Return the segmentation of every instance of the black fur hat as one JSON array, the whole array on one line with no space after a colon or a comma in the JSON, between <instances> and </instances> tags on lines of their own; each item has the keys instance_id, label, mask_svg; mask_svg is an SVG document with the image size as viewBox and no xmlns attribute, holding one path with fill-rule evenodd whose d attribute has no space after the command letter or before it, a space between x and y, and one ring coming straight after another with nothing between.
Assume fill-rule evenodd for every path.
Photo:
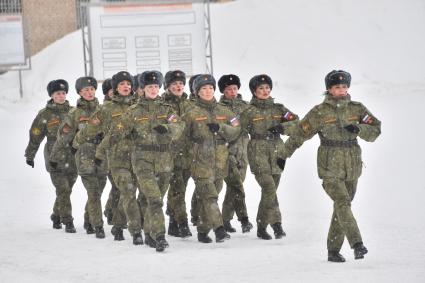
<instances>
[{"instance_id":1,"label":"black fur hat","mask_svg":"<svg viewBox=\"0 0 425 283\"><path fill-rule=\"evenodd\" d=\"M77 79L75 83L75 87L78 94L83 88L90 86L94 87L96 90L98 85L96 79L92 77L81 77Z\"/></svg>"},{"instance_id":2,"label":"black fur hat","mask_svg":"<svg viewBox=\"0 0 425 283\"><path fill-rule=\"evenodd\" d=\"M223 93L225 88L228 86L232 85L236 85L238 89L239 89L241 85L239 77L236 75L230 74L228 75L224 75L219 79L218 84L220 92Z\"/></svg>"},{"instance_id":3,"label":"black fur hat","mask_svg":"<svg viewBox=\"0 0 425 283\"><path fill-rule=\"evenodd\" d=\"M131 86L134 84L132 75L129 72L125 71L120 71L112 76L111 83L112 88L114 91L116 90L119 83L123 81L127 81L130 82Z\"/></svg>"},{"instance_id":4,"label":"black fur hat","mask_svg":"<svg viewBox=\"0 0 425 283\"><path fill-rule=\"evenodd\" d=\"M193 84L194 80L202 74L197 74L192 76L191 76L188 83L189 83L190 94L191 93L193 94L194 93Z\"/></svg>"},{"instance_id":5,"label":"black fur hat","mask_svg":"<svg viewBox=\"0 0 425 283\"><path fill-rule=\"evenodd\" d=\"M68 93L69 87L68 82L62 79L56 79L58 80L53 80L48 83L47 88L48 95L51 96L54 92L59 91L65 91L65 93Z\"/></svg>"},{"instance_id":6,"label":"black fur hat","mask_svg":"<svg viewBox=\"0 0 425 283\"><path fill-rule=\"evenodd\" d=\"M215 91L216 87L216 82L215 78L211 75L207 74L201 74L203 75L199 75L194 81L193 84L193 88L195 92L195 94L197 94L202 86L208 85L212 85Z\"/></svg>"},{"instance_id":7,"label":"black fur hat","mask_svg":"<svg viewBox=\"0 0 425 283\"><path fill-rule=\"evenodd\" d=\"M163 76L161 72L157 71L146 71L139 75L138 80L139 86L143 88L147 85L154 84L158 84L161 89L163 82Z\"/></svg>"},{"instance_id":8,"label":"black fur hat","mask_svg":"<svg viewBox=\"0 0 425 283\"><path fill-rule=\"evenodd\" d=\"M112 89L111 80L112 79L108 78L104 80L102 84L102 91L104 95L107 95L109 91L110 90Z\"/></svg>"},{"instance_id":9,"label":"black fur hat","mask_svg":"<svg viewBox=\"0 0 425 283\"><path fill-rule=\"evenodd\" d=\"M165 75L165 88L168 88L172 83L176 81L181 81L185 86L186 82L186 76L184 72L180 70L175 70L173 71L168 71Z\"/></svg>"},{"instance_id":10,"label":"black fur hat","mask_svg":"<svg viewBox=\"0 0 425 283\"><path fill-rule=\"evenodd\" d=\"M271 91L273 87L272 79L269 76L265 74L260 74L262 75L257 75L252 78L251 79L249 82L249 87L252 94L254 94L258 86L259 86L262 84L268 84L270 88Z\"/></svg>"},{"instance_id":11,"label":"black fur hat","mask_svg":"<svg viewBox=\"0 0 425 283\"><path fill-rule=\"evenodd\" d=\"M350 73L347 72L342 70L334 70L332 71L326 75L325 80L326 89L330 89L332 86L340 84L346 84L349 89L351 81L351 77Z\"/></svg>"},{"instance_id":12,"label":"black fur hat","mask_svg":"<svg viewBox=\"0 0 425 283\"><path fill-rule=\"evenodd\" d=\"M135 92L138 88L139 86L138 78L139 74L138 74L134 76L133 77L133 83L132 87Z\"/></svg>"}]
</instances>

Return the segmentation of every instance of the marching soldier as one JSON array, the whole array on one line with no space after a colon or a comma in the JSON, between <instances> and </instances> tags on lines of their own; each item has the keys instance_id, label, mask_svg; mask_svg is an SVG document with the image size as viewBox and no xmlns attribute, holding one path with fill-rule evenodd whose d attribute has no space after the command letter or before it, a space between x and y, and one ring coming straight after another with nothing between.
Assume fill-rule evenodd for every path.
<instances>
[{"instance_id":1,"label":"marching soldier","mask_svg":"<svg viewBox=\"0 0 425 283\"><path fill-rule=\"evenodd\" d=\"M141 86L143 85L144 96L139 99L138 103L130 107L126 114L122 117L121 121L111 128L110 137L112 145L129 136L131 136L134 146L131 156L132 167L137 178L141 191L146 199L147 205L144 216L145 242L151 246L156 248L156 251L161 252L168 246L165 236L164 214L162 210L163 204L163 198L168 188L173 167L173 160L170 146L172 142L178 140L184 128L184 124L180 120L180 119L174 112L171 106L163 102L159 95L160 82L156 72L146 72L139 78Z\"/></svg>"},{"instance_id":2,"label":"marching soldier","mask_svg":"<svg viewBox=\"0 0 425 283\"><path fill-rule=\"evenodd\" d=\"M282 219L276 192L278 188L280 179L286 162L277 162L277 151L284 145L280 135L284 134L284 125L291 124L297 121L299 117L286 108L283 104L275 103L271 95L271 91L273 86L272 79L267 75L263 74L252 77L249 83L249 87L253 96L250 103L250 107L241 114L241 121L242 129L251 135L248 145L248 157L250 168L261 188L261 198L258 209L257 218L257 236L262 239L269 240L272 238L267 232L267 226L271 225L276 239L280 239L286 235L281 225Z\"/></svg>"},{"instance_id":3,"label":"marching soldier","mask_svg":"<svg viewBox=\"0 0 425 283\"><path fill-rule=\"evenodd\" d=\"M39 112L33 122L29 132L30 138L28 145L25 151L26 163L30 166L34 168L34 158L42 141L47 137L47 141L44 148L44 156L46 169L50 174L51 179L56 191L56 197L51 218L54 229L62 229L62 223L65 224L65 231L69 233L75 233L76 231L73 223L72 208L70 198L73 186L77 178L77 173L74 156L69 149L64 152L64 159L66 162L53 169L49 163L50 153L55 142L59 127L65 116L72 108L66 98L68 91L68 83L62 79L58 79L50 82L47 86L47 91L50 99L47 103L46 107Z\"/></svg>"},{"instance_id":4,"label":"marching soldier","mask_svg":"<svg viewBox=\"0 0 425 283\"><path fill-rule=\"evenodd\" d=\"M249 232L254 226L249 222L245 200L245 194L243 184L246 174L248 164L247 149L249 138L247 133L243 132L238 139L230 143L229 152L229 171L228 175L224 180L226 183L226 193L222 208L224 227L227 232L236 232L230 222L232 219L235 212L241 224L243 233ZM220 97L220 103L226 107L238 116L249 107L248 103L244 101L238 91L240 87L240 80L238 76L230 74L231 75L224 75L219 79L218 84L220 92L224 94Z\"/></svg>"},{"instance_id":5,"label":"marching soldier","mask_svg":"<svg viewBox=\"0 0 425 283\"><path fill-rule=\"evenodd\" d=\"M95 156L96 148L103 138L103 134L98 134L92 139L80 145L78 150L75 152L75 156L78 173L81 177L83 184L87 191L88 199L86 203L84 218L84 224L87 234L96 234L96 238L105 238L103 226L101 196L106 183L107 168L105 164L101 165L95 164ZM59 129L56 141L50 156L50 164L54 169L60 164L66 163L65 156L72 144L73 139L78 131L86 127L90 117L95 111L99 109L99 103L95 95L97 87L97 82L95 78L91 77L79 77L75 84L76 90L80 97L77 102L77 107L69 111Z\"/></svg>"},{"instance_id":6,"label":"marching soldier","mask_svg":"<svg viewBox=\"0 0 425 283\"><path fill-rule=\"evenodd\" d=\"M359 102L352 101L348 91L351 81L351 74L341 70L333 70L325 76L326 91L324 102L314 107L295 127L287 127L290 136L283 149L283 154L279 154L281 161L291 156L295 150L307 140L318 134L321 142L318 152L317 161L319 178L323 179L323 188L332 200L334 204L333 213L327 239L328 261L337 262L344 262L345 258L339 253L345 238L345 236L354 252L355 259L361 259L368 251L364 245L358 226L351 209L351 204L356 192L358 179L361 175L362 167L361 149L357 141L358 137L369 142L374 142L381 132L381 123L364 105Z\"/></svg>"},{"instance_id":7,"label":"marching soldier","mask_svg":"<svg viewBox=\"0 0 425 283\"><path fill-rule=\"evenodd\" d=\"M167 212L169 215L168 235L185 238L192 235L188 225L185 197L187 184L190 177L190 165L192 161L192 157L189 153L191 149L186 137L182 135L179 140L171 144L171 149L173 153L173 158L174 168L171 176L167 199ZM188 99L188 95L184 92L184 87L186 83L186 78L185 73L179 70L166 72L165 79L165 85L166 91L161 95L164 102L172 106L174 112L181 117L185 113L191 110L191 104Z\"/></svg>"},{"instance_id":8,"label":"marching soldier","mask_svg":"<svg viewBox=\"0 0 425 283\"><path fill-rule=\"evenodd\" d=\"M223 180L226 176L228 171L228 151L227 144L237 138L240 133L239 121L234 113L218 103L214 97L214 93L216 86L216 80L210 75L200 75L194 81L193 88L198 97L193 104L193 108L182 117L186 124L185 134L192 143L193 151L193 162L191 166L191 175L195 182L196 187L195 191L197 203L197 212L199 216L199 220L197 221L198 241L204 243L209 243L213 241L208 235L209 231L213 228L216 238L216 242L222 242L231 237L226 232L223 226L223 219L218 204L218 195L222 188Z\"/></svg>"}]
</instances>

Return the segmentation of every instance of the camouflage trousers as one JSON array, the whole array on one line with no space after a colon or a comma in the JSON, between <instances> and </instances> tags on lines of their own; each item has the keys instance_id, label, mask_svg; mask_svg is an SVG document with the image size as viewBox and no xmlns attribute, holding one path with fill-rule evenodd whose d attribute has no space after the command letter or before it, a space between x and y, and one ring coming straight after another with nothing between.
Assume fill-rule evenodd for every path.
<instances>
[{"instance_id":1,"label":"camouflage trousers","mask_svg":"<svg viewBox=\"0 0 425 283\"><path fill-rule=\"evenodd\" d=\"M281 174L256 174L255 178L260 186L261 188L261 198L258 209L257 218L257 226L265 228L270 224L271 225L275 223L282 222L280 209L278 200L276 192L279 185Z\"/></svg>"},{"instance_id":2,"label":"camouflage trousers","mask_svg":"<svg viewBox=\"0 0 425 283\"><path fill-rule=\"evenodd\" d=\"M60 221L65 224L69 222L73 221L72 212L72 207L70 199L70 196L72 192L72 188L76 181L78 176L77 173L61 172L50 172L51 181L55 187L56 197L53 208L53 215L60 217Z\"/></svg>"},{"instance_id":3,"label":"camouflage trousers","mask_svg":"<svg viewBox=\"0 0 425 283\"><path fill-rule=\"evenodd\" d=\"M326 192L333 201L334 202L333 213L328 235L327 244L328 251L337 251L339 252L343 244L345 235L352 249L357 242L362 242L362 238L358 226L351 209L351 202L354 198L357 186L357 180L349 181L334 179L323 179L323 187Z\"/></svg>"},{"instance_id":4,"label":"camouflage trousers","mask_svg":"<svg viewBox=\"0 0 425 283\"><path fill-rule=\"evenodd\" d=\"M104 188L106 184L106 175L100 175L95 174L91 175L81 175L82 182L87 192L88 199L85 206L84 223L90 223L94 227L103 227L102 210L101 198Z\"/></svg>"},{"instance_id":5,"label":"camouflage trousers","mask_svg":"<svg viewBox=\"0 0 425 283\"><path fill-rule=\"evenodd\" d=\"M133 235L136 233L140 233L142 228L141 226L140 209L137 201L136 200L136 192L137 190L136 179L133 173L129 169L123 168L111 168L111 171L115 184L119 190L120 194L118 205L113 214L113 225L122 229L126 226L128 221L128 229L131 235Z\"/></svg>"},{"instance_id":6,"label":"camouflage trousers","mask_svg":"<svg viewBox=\"0 0 425 283\"><path fill-rule=\"evenodd\" d=\"M242 168L238 168L236 164L232 164L230 169L229 174L224 180L226 184L226 192L222 207L222 211L223 219L226 222L232 220L235 213L235 211L239 221L244 217L248 217L246 204L245 201L245 194L243 184L246 174L247 166L243 166Z\"/></svg>"},{"instance_id":7,"label":"camouflage trousers","mask_svg":"<svg viewBox=\"0 0 425 283\"><path fill-rule=\"evenodd\" d=\"M186 205L185 198L187 185L190 177L190 169L184 169L175 167L170 180L170 184L167 197L167 213L175 219L178 224L188 220L187 219Z\"/></svg>"},{"instance_id":8,"label":"camouflage trousers","mask_svg":"<svg viewBox=\"0 0 425 283\"><path fill-rule=\"evenodd\" d=\"M164 172L155 174L153 170L147 170L147 168L142 168L135 166L135 171L141 192L139 192L141 212L144 218L144 222L143 226L145 234L149 234L154 239L156 239L158 235L165 235L165 227L163 207L163 199L167 191L169 185L171 174L170 172Z\"/></svg>"},{"instance_id":9,"label":"camouflage trousers","mask_svg":"<svg viewBox=\"0 0 425 283\"><path fill-rule=\"evenodd\" d=\"M113 216L114 211L117 209L120 196L119 190L115 184L115 182L114 182L111 174L108 174L108 178L111 184L111 188L108 199L106 203L104 212L106 216L107 215L111 212Z\"/></svg>"},{"instance_id":10,"label":"camouflage trousers","mask_svg":"<svg viewBox=\"0 0 425 283\"><path fill-rule=\"evenodd\" d=\"M218 204L218 195L222 188L223 184L223 179L216 179L214 183L209 179L200 178L195 180L195 202L194 200L195 207L191 207L194 212L194 215L198 217L197 225L197 229L198 233L208 233L212 229L214 230L219 227L223 225L223 219Z\"/></svg>"}]
</instances>

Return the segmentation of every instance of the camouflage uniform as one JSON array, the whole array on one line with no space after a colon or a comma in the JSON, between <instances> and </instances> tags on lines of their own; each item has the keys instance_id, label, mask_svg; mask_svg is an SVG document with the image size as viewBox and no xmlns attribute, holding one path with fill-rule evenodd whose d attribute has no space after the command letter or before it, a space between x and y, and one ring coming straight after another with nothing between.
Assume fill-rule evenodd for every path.
<instances>
[{"instance_id":1,"label":"camouflage uniform","mask_svg":"<svg viewBox=\"0 0 425 283\"><path fill-rule=\"evenodd\" d=\"M98 135L82 144L80 144L75 156L78 172L87 191L88 199L86 203L84 218L85 227L87 228L89 223L93 227L103 227L101 196L106 183L107 168L105 163L99 166L94 163L96 148L101 141L103 135ZM51 154L50 160L59 164L65 163L64 156L64 152L68 151L71 143L77 132L85 128L89 122L89 118L95 111L99 109L99 104L97 98L92 101L88 101L81 98L77 101L77 107L69 111L58 131L58 137Z\"/></svg>"},{"instance_id":2,"label":"camouflage uniform","mask_svg":"<svg viewBox=\"0 0 425 283\"><path fill-rule=\"evenodd\" d=\"M198 233L207 233L212 229L216 229L223 226L222 216L217 203L218 195L222 188L223 180L227 175L228 171L228 152L227 143L237 138L240 133L240 127L235 115L223 105L217 103L215 99L209 102L198 99L193 103L193 108L183 116L186 126L186 135L192 144L193 150L193 162L191 166L191 176L194 178L196 187L195 192L198 204L199 220L197 224ZM208 128L207 123L218 123L220 127L217 134L213 134ZM230 121L237 122L232 125Z\"/></svg>"},{"instance_id":3,"label":"camouflage uniform","mask_svg":"<svg viewBox=\"0 0 425 283\"><path fill-rule=\"evenodd\" d=\"M323 181L323 187L325 191L334 202L334 209L327 241L328 251L337 252L341 249L345 235L352 249L358 243L363 241L356 221L351 210L351 203L356 192L357 182L362 170L361 150L357 142L357 136L372 143L380 134L380 128L381 122L370 113L361 103L352 101L349 95L339 98L334 98L330 94L326 94L324 102L316 106L295 126L287 127L290 137L286 143L281 156L285 158L290 157L297 148L301 146L303 142L318 134L321 141L317 156L318 174ZM360 131L356 134L343 128L353 123Z\"/></svg>"},{"instance_id":4,"label":"camouflage uniform","mask_svg":"<svg viewBox=\"0 0 425 283\"><path fill-rule=\"evenodd\" d=\"M279 148L283 146L283 142L279 134L270 133L268 129L279 124L285 125L296 122L299 118L289 110L283 104L275 103L273 98L262 100L253 97L250 103L250 107L241 114L241 125L243 130L250 134L250 140L248 144L248 158L251 171L254 175L262 190L257 216L257 227L260 229L266 229L269 224L282 223L281 213L279 208L279 204L276 192L278 188L282 170L277 164L277 152Z\"/></svg>"},{"instance_id":5,"label":"camouflage uniform","mask_svg":"<svg viewBox=\"0 0 425 283\"><path fill-rule=\"evenodd\" d=\"M222 209L223 219L225 223L231 221L235 212L240 222L244 218L248 218L247 210L245 200L245 194L243 184L246 174L248 164L247 149L249 138L247 133L243 132L237 140L230 143L229 152L229 171L228 175L224 180L226 183L227 187ZM234 113L239 116L245 110L249 107L248 103L243 100L240 94L234 99L228 99L223 95L220 99L220 103L225 106Z\"/></svg>"},{"instance_id":6,"label":"camouflage uniform","mask_svg":"<svg viewBox=\"0 0 425 283\"><path fill-rule=\"evenodd\" d=\"M186 138L183 134L178 141L171 143L171 148L173 155L174 168L172 173L167 198L167 212L175 219L178 224L180 224L187 220L186 204L185 199L185 194L188 181L190 177L190 167L192 160L190 145L185 139ZM174 112L181 117L185 113L191 110L191 103L188 99L188 95L185 93L180 97L174 95L168 91L165 91L162 96L164 102L172 106Z\"/></svg>"},{"instance_id":7,"label":"camouflage uniform","mask_svg":"<svg viewBox=\"0 0 425 283\"><path fill-rule=\"evenodd\" d=\"M112 144L130 136L134 145L131 154L131 163L140 188L147 203L144 222L144 233L150 235L152 239L157 239L165 234L164 215L162 210L163 204L163 198L168 188L173 164L172 155L170 146L173 141L178 140L182 133L184 126L180 119L174 112L171 106L164 103L159 96L155 99L148 99L140 96L138 103L130 107L119 123L115 124L110 133L110 139L113 140ZM167 130L162 134L154 129L161 125Z\"/></svg>"},{"instance_id":8,"label":"camouflage uniform","mask_svg":"<svg viewBox=\"0 0 425 283\"><path fill-rule=\"evenodd\" d=\"M39 112L32 124L30 131L30 138L29 143L25 151L25 157L29 160L33 161L37 151L42 141L47 137L47 142L44 148L44 156L46 169L50 174L51 179L56 191L56 198L53 208L52 221L54 217L60 217L60 221L65 224L69 223L73 221L72 212L72 208L70 198L73 186L77 178L77 171L74 157L69 149L64 152L63 160L66 161L55 168L50 167L49 160L50 154L54 145L59 127L65 116L72 108L67 101L61 105L53 103L52 99L47 102L46 107Z\"/></svg>"},{"instance_id":9,"label":"camouflage uniform","mask_svg":"<svg viewBox=\"0 0 425 283\"><path fill-rule=\"evenodd\" d=\"M113 214L113 223L116 228L123 229L126 225L128 219L128 227L129 231L132 235L141 231L140 212L135 196L136 185L131 168L130 156L132 145L130 136L124 139L110 148L109 139L106 135L96 150L96 158L106 161L115 183L120 191L120 198L118 207ZM81 145L94 138L99 134L104 133L108 133L110 128L115 127L119 122L123 114L135 100L131 95L126 97L115 94L112 99L111 103L105 104L93 114L85 128L78 132L74 139L73 145L76 149Z\"/></svg>"}]
</instances>

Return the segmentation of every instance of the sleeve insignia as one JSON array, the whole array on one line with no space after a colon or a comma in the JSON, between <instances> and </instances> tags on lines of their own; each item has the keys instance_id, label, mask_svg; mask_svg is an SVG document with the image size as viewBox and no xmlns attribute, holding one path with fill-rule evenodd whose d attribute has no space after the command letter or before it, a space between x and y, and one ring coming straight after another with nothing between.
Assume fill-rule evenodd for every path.
<instances>
[{"instance_id":1,"label":"sleeve insignia","mask_svg":"<svg viewBox=\"0 0 425 283\"><path fill-rule=\"evenodd\" d=\"M91 118L88 123L91 125L96 126L100 124L100 122L101 122L97 116L94 116L96 117Z\"/></svg>"},{"instance_id":2,"label":"sleeve insignia","mask_svg":"<svg viewBox=\"0 0 425 283\"><path fill-rule=\"evenodd\" d=\"M240 124L238 117L232 117L234 118L230 119L230 124L235 127L235 126L239 126Z\"/></svg>"},{"instance_id":3,"label":"sleeve insignia","mask_svg":"<svg viewBox=\"0 0 425 283\"><path fill-rule=\"evenodd\" d=\"M36 136L40 135L41 134L41 130L39 128L35 127L33 129L32 127L31 133Z\"/></svg>"},{"instance_id":4,"label":"sleeve insignia","mask_svg":"<svg viewBox=\"0 0 425 283\"><path fill-rule=\"evenodd\" d=\"M176 123L177 121L177 115L173 114L169 116L167 120L170 122Z\"/></svg>"},{"instance_id":5,"label":"sleeve insignia","mask_svg":"<svg viewBox=\"0 0 425 283\"><path fill-rule=\"evenodd\" d=\"M302 121L300 124L300 125L302 129L305 134L309 134L311 131L311 124L307 121Z\"/></svg>"}]
</instances>

